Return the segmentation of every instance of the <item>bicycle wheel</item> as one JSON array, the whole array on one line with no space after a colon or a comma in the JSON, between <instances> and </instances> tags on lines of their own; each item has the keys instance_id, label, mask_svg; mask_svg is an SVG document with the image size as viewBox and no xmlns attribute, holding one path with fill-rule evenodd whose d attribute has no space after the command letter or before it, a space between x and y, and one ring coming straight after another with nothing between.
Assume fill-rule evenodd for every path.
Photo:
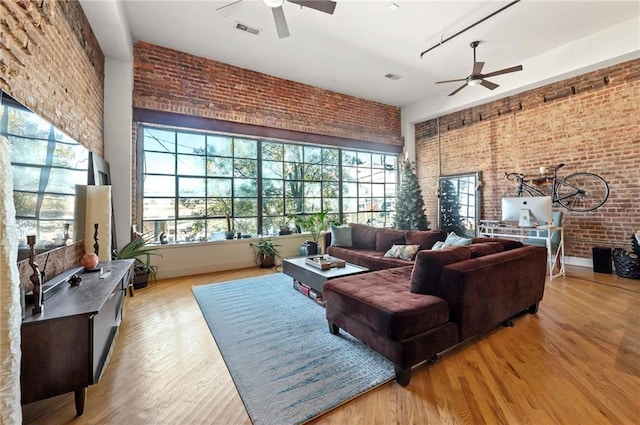
<instances>
[{"instance_id":1,"label":"bicycle wheel","mask_svg":"<svg viewBox=\"0 0 640 425\"><path fill-rule=\"evenodd\" d=\"M561 179L556 188L555 200L570 211L581 212L591 211L599 207L605 203L608 198L609 192L608 185L604 179L596 174L585 172L578 172L567 176Z\"/></svg>"}]
</instances>

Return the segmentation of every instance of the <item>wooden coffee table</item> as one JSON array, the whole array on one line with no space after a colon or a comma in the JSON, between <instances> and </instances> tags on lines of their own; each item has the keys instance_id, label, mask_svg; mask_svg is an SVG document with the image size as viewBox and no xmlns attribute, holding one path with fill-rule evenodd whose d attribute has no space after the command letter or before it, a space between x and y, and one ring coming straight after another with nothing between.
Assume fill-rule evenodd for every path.
<instances>
[{"instance_id":1,"label":"wooden coffee table","mask_svg":"<svg viewBox=\"0 0 640 425\"><path fill-rule=\"evenodd\" d=\"M283 259L283 272L287 275L293 278L294 288L314 299L322 304L322 289L324 282L330 279L368 272L369 269L349 263L346 263L345 267L333 268L325 270L306 264L306 257Z\"/></svg>"}]
</instances>

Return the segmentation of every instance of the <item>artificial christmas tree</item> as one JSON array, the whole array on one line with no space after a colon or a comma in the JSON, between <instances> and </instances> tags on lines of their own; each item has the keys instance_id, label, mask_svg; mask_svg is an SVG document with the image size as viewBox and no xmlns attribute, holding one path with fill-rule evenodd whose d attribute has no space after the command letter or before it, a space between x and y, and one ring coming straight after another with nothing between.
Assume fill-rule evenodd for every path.
<instances>
[{"instance_id":1,"label":"artificial christmas tree","mask_svg":"<svg viewBox=\"0 0 640 425\"><path fill-rule=\"evenodd\" d=\"M457 193L458 193L451 180L442 180L440 198L440 214L441 220L440 229L447 233L454 232L460 236L466 236L466 231L460 212L460 205Z\"/></svg>"},{"instance_id":2,"label":"artificial christmas tree","mask_svg":"<svg viewBox=\"0 0 640 425\"><path fill-rule=\"evenodd\" d=\"M404 159L401 165L402 171L400 187L397 195L394 225L395 229L410 230L428 230L429 222L424 212L424 202L417 178L409 159Z\"/></svg>"}]
</instances>

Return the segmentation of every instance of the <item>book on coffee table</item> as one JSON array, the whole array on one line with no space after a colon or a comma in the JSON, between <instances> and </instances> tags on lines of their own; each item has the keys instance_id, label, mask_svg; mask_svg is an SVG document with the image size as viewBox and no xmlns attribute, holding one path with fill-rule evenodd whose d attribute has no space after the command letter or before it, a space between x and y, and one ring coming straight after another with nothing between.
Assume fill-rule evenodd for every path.
<instances>
[{"instance_id":1,"label":"book on coffee table","mask_svg":"<svg viewBox=\"0 0 640 425\"><path fill-rule=\"evenodd\" d=\"M326 270L332 268L341 268L346 266L346 261L344 260L326 255L319 255L317 256L313 256L306 258L305 263L312 266L322 270Z\"/></svg>"}]
</instances>

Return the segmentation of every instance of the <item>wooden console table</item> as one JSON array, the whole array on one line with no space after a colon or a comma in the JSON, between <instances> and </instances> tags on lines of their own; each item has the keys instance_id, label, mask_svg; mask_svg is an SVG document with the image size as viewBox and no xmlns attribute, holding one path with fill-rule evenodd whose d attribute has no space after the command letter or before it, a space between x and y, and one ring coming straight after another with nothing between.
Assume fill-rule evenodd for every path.
<instances>
[{"instance_id":1,"label":"wooden console table","mask_svg":"<svg viewBox=\"0 0 640 425\"><path fill-rule=\"evenodd\" d=\"M547 248L549 269L549 277L551 281L556 277L565 275L565 265L564 246L563 227L554 226L530 227L503 226L492 224L481 223L478 227L478 235L488 237L496 237L521 240L543 240ZM553 250L552 240L554 232L559 232L560 237L557 248ZM559 267L559 271L554 273L555 267Z\"/></svg>"},{"instance_id":2,"label":"wooden console table","mask_svg":"<svg viewBox=\"0 0 640 425\"><path fill-rule=\"evenodd\" d=\"M80 286L72 287L67 281L60 284L64 286L52 297L45 302L44 313L33 316L29 305L21 330L22 346L21 377L22 404L74 391L76 411L78 416L83 413L87 387L98 382L109 358L123 314L123 299L131 278L134 260L128 259L100 263L103 272L85 273L81 275L82 281Z\"/></svg>"}]
</instances>

